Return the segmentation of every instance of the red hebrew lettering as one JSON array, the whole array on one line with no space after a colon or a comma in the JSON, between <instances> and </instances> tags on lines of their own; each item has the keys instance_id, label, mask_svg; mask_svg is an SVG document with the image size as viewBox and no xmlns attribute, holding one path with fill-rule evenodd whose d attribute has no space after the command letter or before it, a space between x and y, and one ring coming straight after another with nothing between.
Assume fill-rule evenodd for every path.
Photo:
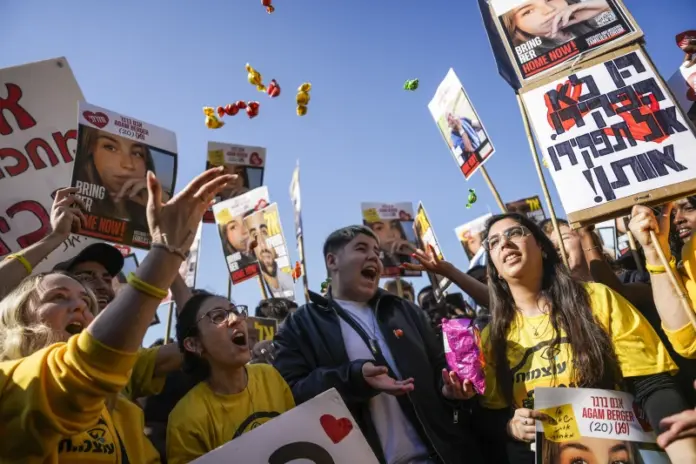
<instances>
[{"instance_id":1,"label":"red hebrew lettering","mask_svg":"<svg viewBox=\"0 0 696 464\"><path fill-rule=\"evenodd\" d=\"M31 160L33 165L36 170L40 170L46 168L46 165L39 155L37 150L41 149L45 152L51 165L54 166L58 164L58 160L53 149L46 140L37 137L31 140L26 144L25 148L28 155Z\"/></svg>"},{"instance_id":2,"label":"red hebrew lettering","mask_svg":"<svg viewBox=\"0 0 696 464\"><path fill-rule=\"evenodd\" d=\"M68 163L73 161L73 157L69 150L67 145L67 141L71 139L76 140L77 136L77 132L75 129L71 129L63 134L56 132L52 133L53 139L56 144L64 162Z\"/></svg>"},{"instance_id":3,"label":"red hebrew lettering","mask_svg":"<svg viewBox=\"0 0 696 464\"><path fill-rule=\"evenodd\" d=\"M0 150L0 160L7 158L14 158L17 162L14 166L10 166L4 167L10 177L14 177L23 173L29 168L29 164L25 156L19 151L13 148L4 148Z\"/></svg>"},{"instance_id":4,"label":"red hebrew lettering","mask_svg":"<svg viewBox=\"0 0 696 464\"><path fill-rule=\"evenodd\" d=\"M25 130L35 126L38 122L20 105L19 101L23 94L21 89L18 85L10 83L5 84L9 96L5 99L0 97L0 135L6 136L10 134L14 131L5 117L5 110L9 110L12 114L21 130Z\"/></svg>"},{"instance_id":5,"label":"red hebrew lettering","mask_svg":"<svg viewBox=\"0 0 696 464\"><path fill-rule=\"evenodd\" d=\"M50 231L50 217L42 205L36 201L26 200L13 205L6 211L9 217L12 218L19 213L25 211L34 214L39 220L41 224L39 228L18 238L17 241L21 248L25 248L35 243L47 235Z\"/></svg>"},{"instance_id":6,"label":"red hebrew lettering","mask_svg":"<svg viewBox=\"0 0 696 464\"><path fill-rule=\"evenodd\" d=\"M11 251L9 248L1 238L0 241L0 257L2 257L10 253ZM5 233L9 232L10 228L7 222L4 218L0 218L0 233Z\"/></svg>"}]
</instances>

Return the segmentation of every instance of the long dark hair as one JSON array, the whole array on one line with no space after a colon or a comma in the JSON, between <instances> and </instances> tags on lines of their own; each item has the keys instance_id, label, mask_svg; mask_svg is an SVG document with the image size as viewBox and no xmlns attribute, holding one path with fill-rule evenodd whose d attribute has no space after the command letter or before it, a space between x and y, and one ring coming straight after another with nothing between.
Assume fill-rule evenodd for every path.
<instances>
[{"instance_id":1,"label":"long dark hair","mask_svg":"<svg viewBox=\"0 0 696 464\"><path fill-rule=\"evenodd\" d=\"M571 380L577 387L613 389L622 382L619 365L610 336L593 315L588 293L583 285L573 280L560 258L552 242L534 222L519 213L495 215L487 221L484 238L488 237L491 227L500 220L511 219L528 229L541 249L543 260L542 284L540 296L550 303L549 317L554 334L549 347L551 352L556 352L561 341L560 332L564 332L574 361L571 373ZM507 337L512 322L516 316L515 304L507 283L500 277L488 250L487 264L491 319L490 325L490 340L499 391L509 404L513 406L513 379L507 356ZM555 363L552 367L555 378L556 370Z\"/></svg>"},{"instance_id":2,"label":"long dark hair","mask_svg":"<svg viewBox=\"0 0 696 464\"><path fill-rule=\"evenodd\" d=\"M208 379L210 372L210 366L207 361L198 355L187 350L184 345L184 340L188 337L195 337L199 336L199 332L197 324L199 310L205 301L210 298L219 296L203 290L196 290L193 295L184 305L177 317L176 330L176 337L179 349L183 356L182 370L191 376L195 381L200 382Z\"/></svg>"}]
</instances>

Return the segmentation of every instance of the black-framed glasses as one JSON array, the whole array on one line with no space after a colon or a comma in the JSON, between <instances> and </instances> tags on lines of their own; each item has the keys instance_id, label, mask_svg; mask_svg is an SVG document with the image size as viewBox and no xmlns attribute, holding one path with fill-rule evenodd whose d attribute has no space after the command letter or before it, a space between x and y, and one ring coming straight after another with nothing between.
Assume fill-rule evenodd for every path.
<instances>
[{"instance_id":1,"label":"black-framed glasses","mask_svg":"<svg viewBox=\"0 0 696 464\"><path fill-rule=\"evenodd\" d=\"M196 324L207 317L211 322L217 326L220 326L228 322L228 321L232 315L237 319L245 320L248 316L248 307L245 305L231 305L228 309L220 308L214 308L202 315L196 322Z\"/></svg>"},{"instance_id":2,"label":"black-framed glasses","mask_svg":"<svg viewBox=\"0 0 696 464\"><path fill-rule=\"evenodd\" d=\"M504 240L507 240L515 242L519 242L527 236L531 234L531 231L523 225L518 225L507 229L500 233L492 235L483 240L482 244L486 250L490 252L495 250L500 247Z\"/></svg>"}]
</instances>

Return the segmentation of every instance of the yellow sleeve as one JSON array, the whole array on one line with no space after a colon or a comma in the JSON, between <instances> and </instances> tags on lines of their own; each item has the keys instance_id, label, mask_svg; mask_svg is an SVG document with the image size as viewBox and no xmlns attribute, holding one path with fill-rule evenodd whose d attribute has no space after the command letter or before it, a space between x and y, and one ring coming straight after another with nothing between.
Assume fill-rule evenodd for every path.
<instances>
[{"instance_id":1,"label":"yellow sleeve","mask_svg":"<svg viewBox=\"0 0 696 464\"><path fill-rule=\"evenodd\" d=\"M659 337L644 316L622 296L602 284L588 284L592 310L595 315L604 324L612 339L617 357L624 377L635 377L663 373L676 373L678 369Z\"/></svg>"},{"instance_id":2,"label":"yellow sleeve","mask_svg":"<svg viewBox=\"0 0 696 464\"><path fill-rule=\"evenodd\" d=\"M189 418L187 412L186 404L180 401L170 415L167 427L166 446L167 462L170 464L186 464L207 453L209 449L202 437L202 431L197 423Z\"/></svg>"},{"instance_id":3,"label":"yellow sleeve","mask_svg":"<svg viewBox=\"0 0 696 464\"><path fill-rule=\"evenodd\" d=\"M137 358L129 381L123 392L126 397L132 401L144 397L159 394L163 388L166 380L166 375L158 376L155 375L156 360L161 347L153 347L155 348L141 349L138 351Z\"/></svg>"},{"instance_id":4,"label":"yellow sleeve","mask_svg":"<svg viewBox=\"0 0 696 464\"><path fill-rule=\"evenodd\" d=\"M96 423L105 405L105 397L120 392L127 382L137 354L116 351L99 343L85 330L80 335L72 337L67 343L56 343L22 359L0 363L0 428L3 437L12 437L0 446L0 462L10 461L30 449L33 454L44 454L55 451L61 437L76 435Z\"/></svg>"},{"instance_id":5,"label":"yellow sleeve","mask_svg":"<svg viewBox=\"0 0 696 464\"><path fill-rule=\"evenodd\" d=\"M493 358L490 349L490 337L489 326L486 326L481 333L481 345L484 350L484 357L486 361L484 366L485 388L484 394L479 396L479 400L482 406L489 409L498 409L507 408L507 404L497 387L495 367L492 361Z\"/></svg>"},{"instance_id":6,"label":"yellow sleeve","mask_svg":"<svg viewBox=\"0 0 696 464\"><path fill-rule=\"evenodd\" d=\"M663 327L663 329L676 353L688 359L696 359L696 330L690 322L681 328L676 330L669 330Z\"/></svg>"}]
</instances>

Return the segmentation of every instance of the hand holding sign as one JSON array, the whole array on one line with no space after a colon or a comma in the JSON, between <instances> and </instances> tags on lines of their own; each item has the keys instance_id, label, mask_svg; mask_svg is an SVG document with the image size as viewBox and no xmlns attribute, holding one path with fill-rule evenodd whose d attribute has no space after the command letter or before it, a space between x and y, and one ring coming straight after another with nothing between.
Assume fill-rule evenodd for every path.
<instances>
[{"instance_id":1,"label":"hand holding sign","mask_svg":"<svg viewBox=\"0 0 696 464\"><path fill-rule=\"evenodd\" d=\"M365 380L371 387L378 391L397 396L413 391L414 387L413 383L414 379L396 380L388 375L388 368L381 366L376 366L371 362L366 362L362 368L362 373Z\"/></svg>"},{"instance_id":2,"label":"hand holding sign","mask_svg":"<svg viewBox=\"0 0 696 464\"><path fill-rule=\"evenodd\" d=\"M64 188L57 191L55 197L51 210L51 219L52 233L64 239L68 238L72 230L79 230L81 224L86 221L85 217L82 211L86 209L82 200L75 195L79 190L76 188Z\"/></svg>"},{"instance_id":3,"label":"hand holding sign","mask_svg":"<svg viewBox=\"0 0 696 464\"><path fill-rule=\"evenodd\" d=\"M531 409L523 408L516 409L513 417L508 423L507 429L510 436L519 441L533 442L535 440L536 432L536 421L539 420L543 421L549 419L547 415Z\"/></svg>"},{"instance_id":4,"label":"hand holding sign","mask_svg":"<svg viewBox=\"0 0 696 464\"><path fill-rule=\"evenodd\" d=\"M632 212L629 227L633 235L639 242L643 248L645 253L647 263L651 265L662 265L659 256L654 248L656 244L653 243L649 232L654 231L657 237L662 250L668 258L671 254L668 241L673 203L668 203L662 208L662 212L659 218L656 218L651 208L639 205L634 206Z\"/></svg>"}]
</instances>

